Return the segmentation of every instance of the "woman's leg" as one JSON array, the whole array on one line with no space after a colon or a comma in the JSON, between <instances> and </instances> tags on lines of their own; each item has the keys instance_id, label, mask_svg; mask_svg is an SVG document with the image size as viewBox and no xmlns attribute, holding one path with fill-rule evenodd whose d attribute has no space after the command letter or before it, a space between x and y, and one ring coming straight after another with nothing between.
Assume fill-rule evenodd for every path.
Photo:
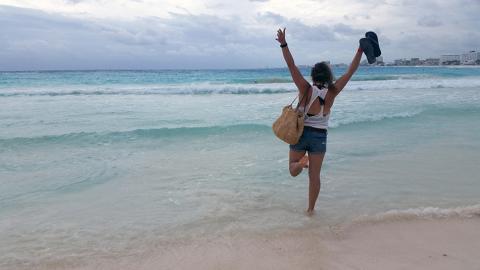
<instances>
[{"instance_id":1,"label":"woman's leg","mask_svg":"<svg viewBox=\"0 0 480 270\"><path fill-rule=\"evenodd\" d=\"M290 150L289 153L289 170L291 175L295 177L296 176L300 174L303 169L308 163L308 159L304 158L306 151L296 151Z\"/></svg>"},{"instance_id":2,"label":"woman's leg","mask_svg":"<svg viewBox=\"0 0 480 270\"><path fill-rule=\"evenodd\" d=\"M308 155L309 159L309 203L307 211L308 213L312 213L319 194L321 182L320 181L320 173L325 153L310 154Z\"/></svg>"}]
</instances>

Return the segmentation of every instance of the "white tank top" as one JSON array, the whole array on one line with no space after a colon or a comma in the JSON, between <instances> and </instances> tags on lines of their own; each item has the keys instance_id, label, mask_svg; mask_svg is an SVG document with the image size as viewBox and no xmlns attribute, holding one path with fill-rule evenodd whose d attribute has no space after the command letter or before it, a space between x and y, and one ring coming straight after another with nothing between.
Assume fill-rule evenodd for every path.
<instances>
[{"instance_id":1,"label":"white tank top","mask_svg":"<svg viewBox=\"0 0 480 270\"><path fill-rule=\"evenodd\" d=\"M307 115L308 111L315 100L319 97L324 100L328 89L326 88L319 89L316 85L312 85L312 94L309 102L306 107L305 112L304 125L316 128L327 129L328 127L328 123L330 115L330 113L324 116L323 114L324 106L322 103L320 112L316 115L310 116ZM300 105L299 110L299 111L303 112L305 107L301 106Z\"/></svg>"}]
</instances>

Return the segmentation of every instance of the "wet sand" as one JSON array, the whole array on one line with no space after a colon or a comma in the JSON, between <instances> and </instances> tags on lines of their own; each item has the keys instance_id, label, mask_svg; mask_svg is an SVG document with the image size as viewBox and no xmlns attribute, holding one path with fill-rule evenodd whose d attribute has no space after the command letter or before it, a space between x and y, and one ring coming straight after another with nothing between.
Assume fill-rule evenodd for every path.
<instances>
[{"instance_id":1,"label":"wet sand","mask_svg":"<svg viewBox=\"0 0 480 270\"><path fill-rule=\"evenodd\" d=\"M394 222L363 226L354 229L338 237L336 241L327 241L328 251L326 255L327 260L326 269L367 269L371 270L380 269L472 269L480 270L480 218L473 219L445 220L420 220L400 222Z\"/></svg>"},{"instance_id":2,"label":"wet sand","mask_svg":"<svg viewBox=\"0 0 480 270\"><path fill-rule=\"evenodd\" d=\"M230 235L212 239L195 240L189 243L175 243L169 246L163 246L151 254L85 266L77 269L250 269L382 269L449 269L476 270L480 269L480 218L476 217L468 219L454 219L391 221L367 224L359 224L345 228L331 228L327 232L314 229L283 232L275 232L265 235Z\"/></svg>"}]
</instances>

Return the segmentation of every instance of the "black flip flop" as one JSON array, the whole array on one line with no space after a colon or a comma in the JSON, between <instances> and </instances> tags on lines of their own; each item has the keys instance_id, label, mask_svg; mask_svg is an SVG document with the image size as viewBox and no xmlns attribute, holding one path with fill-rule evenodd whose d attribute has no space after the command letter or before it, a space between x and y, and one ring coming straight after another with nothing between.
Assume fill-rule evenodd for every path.
<instances>
[{"instance_id":1,"label":"black flip flop","mask_svg":"<svg viewBox=\"0 0 480 270\"><path fill-rule=\"evenodd\" d=\"M378 38L375 32L371 31L367 32L366 31L365 37L372 41L372 43L374 54L375 57L379 57L381 54L380 46L379 45Z\"/></svg>"},{"instance_id":2,"label":"black flip flop","mask_svg":"<svg viewBox=\"0 0 480 270\"><path fill-rule=\"evenodd\" d=\"M359 40L360 46L367 58L369 64L372 64L376 62L376 58L374 54L374 48L371 40L367 38L362 38Z\"/></svg>"}]
</instances>

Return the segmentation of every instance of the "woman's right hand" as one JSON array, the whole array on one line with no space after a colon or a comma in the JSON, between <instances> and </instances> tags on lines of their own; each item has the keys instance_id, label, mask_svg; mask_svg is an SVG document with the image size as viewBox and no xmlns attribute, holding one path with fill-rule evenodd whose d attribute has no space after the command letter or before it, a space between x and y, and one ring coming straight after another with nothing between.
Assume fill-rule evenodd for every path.
<instances>
[{"instance_id":1,"label":"woman's right hand","mask_svg":"<svg viewBox=\"0 0 480 270\"><path fill-rule=\"evenodd\" d=\"M278 29L277 32L277 36L276 40L280 43L280 45L286 44L286 40L285 35L286 28L283 28L283 31L282 29Z\"/></svg>"}]
</instances>

